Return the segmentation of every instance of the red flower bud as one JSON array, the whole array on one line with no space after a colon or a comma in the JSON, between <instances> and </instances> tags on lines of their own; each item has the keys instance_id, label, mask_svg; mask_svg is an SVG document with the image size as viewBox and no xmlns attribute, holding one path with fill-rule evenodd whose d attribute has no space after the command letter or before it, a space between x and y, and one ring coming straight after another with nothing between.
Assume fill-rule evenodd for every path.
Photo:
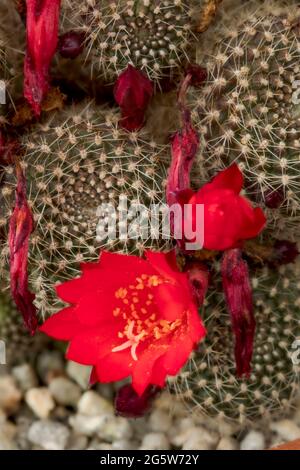
<instances>
[{"instance_id":1,"label":"red flower bud","mask_svg":"<svg viewBox=\"0 0 300 470\"><path fill-rule=\"evenodd\" d=\"M153 87L152 83L143 73L136 69L132 65L128 65L127 69L121 73L115 85L114 94L115 99L121 109L122 117L119 124L129 132L138 130L143 126L145 118L145 113L153 93Z\"/></svg>"},{"instance_id":2,"label":"red flower bud","mask_svg":"<svg viewBox=\"0 0 300 470\"><path fill-rule=\"evenodd\" d=\"M58 29L60 5L60 0L27 0L27 14L26 18L27 26L27 48L24 66L24 95L32 107L37 116L41 111L41 103L49 88L49 68L57 47L58 37Z\"/></svg>"},{"instance_id":3,"label":"red flower bud","mask_svg":"<svg viewBox=\"0 0 300 470\"><path fill-rule=\"evenodd\" d=\"M85 35L81 33L78 33L74 31L70 31L60 36L58 48L59 52L62 57L70 59L74 59L81 54L84 48L84 39Z\"/></svg>"},{"instance_id":4,"label":"red flower bud","mask_svg":"<svg viewBox=\"0 0 300 470\"><path fill-rule=\"evenodd\" d=\"M33 217L26 198L26 180L21 167L17 164L17 173L18 181L16 191L16 204L10 220L8 241L10 250L10 278L12 295L17 307L22 314L26 326L31 334L35 333L37 327L37 323L36 309L33 303L35 296L28 289L28 257L29 239L34 227Z\"/></svg>"},{"instance_id":5,"label":"red flower bud","mask_svg":"<svg viewBox=\"0 0 300 470\"><path fill-rule=\"evenodd\" d=\"M244 375L249 376L251 369L251 363L253 352L253 347L256 325L253 309L252 289L249 277L248 266L246 262L242 258L242 253L240 249L233 249L225 252L223 256L221 268L224 292L227 304L231 317L232 328L235 336L235 353L237 376L241 377Z\"/></svg>"},{"instance_id":6,"label":"red flower bud","mask_svg":"<svg viewBox=\"0 0 300 470\"><path fill-rule=\"evenodd\" d=\"M194 261L192 262L188 262L185 267L185 272L187 273L190 283L195 302L197 303L198 307L202 307L208 287L209 281L209 272L207 267L202 263L198 261Z\"/></svg>"},{"instance_id":7,"label":"red flower bud","mask_svg":"<svg viewBox=\"0 0 300 470\"><path fill-rule=\"evenodd\" d=\"M136 418L144 416L151 408L154 400L157 396L161 390L161 388L154 386L149 386L141 396L137 394L131 385L125 385L119 389L115 401L115 406L116 414L123 417L130 418Z\"/></svg>"}]
</instances>

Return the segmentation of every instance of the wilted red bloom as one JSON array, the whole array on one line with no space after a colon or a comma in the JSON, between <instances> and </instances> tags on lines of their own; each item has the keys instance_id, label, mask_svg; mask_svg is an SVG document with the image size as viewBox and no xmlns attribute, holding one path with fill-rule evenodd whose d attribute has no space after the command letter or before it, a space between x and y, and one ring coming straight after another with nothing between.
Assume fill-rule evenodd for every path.
<instances>
[{"instance_id":1,"label":"wilted red bloom","mask_svg":"<svg viewBox=\"0 0 300 470\"><path fill-rule=\"evenodd\" d=\"M182 126L180 130L176 132L171 141L171 154L172 158L168 176L166 191L166 197L168 205L171 206L177 202L177 196L180 191L184 191L190 187L190 175L192 167L199 145L199 138L198 134L192 125L191 120L190 112L186 105L186 95L193 79L192 73L188 73L180 87L178 98L178 105L181 112Z\"/></svg>"},{"instance_id":2,"label":"wilted red bloom","mask_svg":"<svg viewBox=\"0 0 300 470\"><path fill-rule=\"evenodd\" d=\"M58 30L60 6L61 0L26 0L27 10L26 19L27 17L27 48L24 66L24 95L32 107L35 113L39 116L41 109L41 103L49 88L49 68L53 57L56 51L58 40Z\"/></svg>"},{"instance_id":3,"label":"wilted red bloom","mask_svg":"<svg viewBox=\"0 0 300 470\"><path fill-rule=\"evenodd\" d=\"M128 418L136 418L144 416L151 408L154 400L157 396L161 389L161 388L152 386L148 386L144 393L140 396L138 395L130 384L120 387L115 400L115 408L117 416L122 416Z\"/></svg>"},{"instance_id":4,"label":"wilted red bloom","mask_svg":"<svg viewBox=\"0 0 300 470\"><path fill-rule=\"evenodd\" d=\"M143 126L145 119L145 114L150 100L153 94L153 84L143 73L135 68L131 65L128 65L127 69L121 73L117 80L114 91L114 96L116 101L120 107L122 115L122 118L119 123L124 129L131 132L139 129Z\"/></svg>"},{"instance_id":5,"label":"wilted red bloom","mask_svg":"<svg viewBox=\"0 0 300 470\"><path fill-rule=\"evenodd\" d=\"M187 68L186 73L191 75L191 85L198 88L202 86L207 79L207 70L197 64L189 64Z\"/></svg>"},{"instance_id":6,"label":"wilted red bloom","mask_svg":"<svg viewBox=\"0 0 300 470\"><path fill-rule=\"evenodd\" d=\"M10 220L9 233L8 237L10 252L10 278L12 295L17 307L22 314L26 326L31 334L35 333L37 326L37 322L36 309L33 303L35 296L28 289L28 257L29 239L34 227L32 213L29 207L26 197L26 181L23 172L19 166L17 166L18 182L16 192L16 204Z\"/></svg>"},{"instance_id":7,"label":"wilted red bloom","mask_svg":"<svg viewBox=\"0 0 300 470\"><path fill-rule=\"evenodd\" d=\"M137 257L103 252L98 263L82 264L82 277L63 284L56 289L60 299L72 304L47 320L40 330L57 339L70 341L67 358L78 363L94 366L92 377L92 381L109 382L121 380L127 377L132 376L132 385L137 394L141 396L150 384L163 388L167 375L176 375L185 362L196 345L205 335L205 330L194 302L186 274L179 272L176 263L175 253L171 252L167 254L147 252L145 260Z\"/></svg>"},{"instance_id":8,"label":"wilted red bloom","mask_svg":"<svg viewBox=\"0 0 300 470\"><path fill-rule=\"evenodd\" d=\"M186 191L178 195L178 200L182 205L187 204L194 206L192 212L192 225L190 220L184 220L184 227L191 225L194 232L196 231L196 205L201 203L204 207L204 248L211 250L224 250L240 246L242 241L256 237L263 229L266 223L266 218L263 212L260 208L253 208L249 200L240 195L243 185L243 176L237 165L233 164L229 168L222 171L215 176L212 181L204 185L198 192Z\"/></svg>"},{"instance_id":9,"label":"wilted red bloom","mask_svg":"<svg viewBox=\"0 0 300 470\"><path fill-rule=\"evenodd\" d=\"M223 286L227 304L231 315L232 328L235 336L235 355L237 372L237 376L241 377L244 375L249 376L251 369L251 361L253 353L253 347L256 325L253 309L252 291L247 264L242 258L242 253L240 249L233 249L225 252L223 256L221 269L222 273Z\"/></svg>"}]
</instances>

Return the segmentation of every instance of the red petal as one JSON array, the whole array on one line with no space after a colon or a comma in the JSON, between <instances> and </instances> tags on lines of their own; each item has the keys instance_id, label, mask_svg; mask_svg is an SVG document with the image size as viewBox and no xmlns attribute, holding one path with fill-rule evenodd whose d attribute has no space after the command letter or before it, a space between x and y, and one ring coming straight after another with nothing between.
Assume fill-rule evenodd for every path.
<instances>
[{"instance_id":1,"label":"red petal","mask_svg":"<svg viewBox=\"0 0 300 470\"><path fill-rule=\"evenodd\" d=\"M119 327L118 325L110 325L108 332L105 328L88 328L84 329L81 325L82 331L76 334L72 339L67 352L67 358L72 361L87 365L96 365L101 358L111 353L112 349L117 346L122 342L118 337ZM111 354L117 354L116 352Z\"/></svg>"},{"instance_id":2,"label":"red petal","mask_svg":"<svg viewBox=\"0 0 300 470\"><path fill-rule=\"evenodd\" d=\"M130 354L130 350L120 351L122 352L111 353L104 357L97 363L96 368L98 377L100 382L106 383L123 380L131 374L131 368L134 361Z\"/></svg>"},{"instance_id":3,"label":"red petal","mask_svg":"<svg viewBox=\"0 0 300 470\"><path fill-rule=\"evenodd\" d=\"M121 108L122 118L119 124L125 129L131 132L139 129L144 125L145 113L153 93L153 84L143 73L136 69L132 65L128 65L127 69L119 75L114 91L115 100Z\"/></svg>"},{"instance_id":4,"label":"red petal","mask_svg":"<svg viewBox=\"0 0 300 470\"><path fill-rule=\"evenodd\" d=\"M220 172L213 178L211 182L203 186L202 190L206 192L215 190L220 189L227 189L232 191L236 194L239 195L243 187L244 180L243 175L239 168L237 164L234 163L228 168Z\"/></svg>"},{"instance_id":5,"label":"red petal","mask_svg":"<svg viewBox=\"0 0 300 470\"><path fill-rule=\"evenodd\" d=\"M145 255L147 259L151 265L161 276L174 282L177 278L178 274L180 274L177 264L176 255L175 249L171 251L166 253L147 251Z\"/></svg>"},{"instance_id":6,"label":"red petal","mask_svg":"<svg viewBox=\"0 0 300 470\"><path fill-rule=\"evenodd\" d=\"M141 396L149 385L152 384L152 374L154 365L158 358L165 354L168 349L168 344L160 343L161 344L152 344L146 349L143 352L138 359L132 372L132 386L139 396Z\"/></svg>"},{"instance_id":7,"label":"red petal","mask_svg":"<svg viewBox=\"0 0 300 470\"><path fill-rule=\"evenodd\" d=\"M34 228L33 217L26 198L26 180L21 168L18 164L17 169L17 177L18 179L16 191L16 204L12 215L10 219L8 240L10 252L10 279L12 295L17 307L22 314L26 326L31 334L35 333L38 322L36 312L36 308L33 303L35 296L28 290L28 253L30 236Z\"/></svg>"},{"instance_id":8,"label":"red petal","mask_svg":"<svg viewBox=\"0 0 300 470\"><path fill-rule=\"evenodd\" d=\"M60 0L26 0L27 8L27 48L24 66L24 95L31 105L35 113L39 116L41 109L41 103L49 88L49 68L57 47L58 39L58 29L60 5Z\"/></svg>"},{"instance_id":9,"label":"red petal","mask_svg":"<svg viewBox=\"0 0 300 470\"><path fill-rule=\"evenodd\" d=\"M224 292L231 317L232 326L235 337L235 355L238 378L244 375L248 376L251 371L251 363L253 352L253 347L256 325L253 309L252 289L251 287L247 263L243 260L241 250L237 249L225 251L222 261L222 265L221 269L222 275Z\"/></svg>"},{"instance_id":10,"label":"red petal","mask_svg":"<svg viewBox=\"0 0 300 470\"><path fill-rule=\"evenodd\" d=\"M80 331L81 327L74 312L74 307L67 307L51 317L45 321L45 322L39 329L40 331L57 340L68 341L73 337Z\"/></svg>"},{"instance_id":11,"label":"red petal","mask_svg":"<svg viewBox=\"0 0 300 470\"><path fill-rule=\"evenodd\" d=\"M156 288L154 293L155 297L155 302L158 307L161 317L169 321L175 321L181 318L187 308L188 302L188 298L186 295L185 289L180 289L178 285L165 284L161 284Z\"/></svg>"}]
</instances>

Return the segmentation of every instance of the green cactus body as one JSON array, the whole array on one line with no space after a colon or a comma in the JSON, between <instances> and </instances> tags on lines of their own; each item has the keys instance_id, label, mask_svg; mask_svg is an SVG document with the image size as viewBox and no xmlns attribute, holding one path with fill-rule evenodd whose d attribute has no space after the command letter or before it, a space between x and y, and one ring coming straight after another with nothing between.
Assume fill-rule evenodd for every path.
<instances>
[{"instance_id":1,"label":"green cactus body","mask_svg":"<svg viewBox=\"0 0 300 470\"><path fill-rule=\"evenodd\" d=\"M289 232L292 236L299 232L300 202L300 182L299 178L300 166L300 108L299 104L300 76L300 34L299 12L290 18L287 14L257 16L253 13L237 28L225 33L222 40L210 60L207 85L202 89L193 91L191 98L194 121L201 137L201 148L198 159L198 172L195 182L199 187L199 171L204 181L233 162L237 162L245 174L245 187L250 198L257 201L263 208L267 194L282 193L282 205L276 210L265 208L269 218L269 227L276 236Z\"/></svg>"},{"instance_id":2,"label":"green cactus body","mask_svg":"<svg viewBox=\"0 0 300 470\"><path fill-rule=\"evenodd\" d=\"M9 294L1 293L0 296L0 342L1 340L0 350L3 357L0 357L1 361L9 365L12 365L24 362L29 360L34 361L36 354L45 346L46 338L38 333L37 333L35 337L31 337L26 329L25 329L22 318L10 298Z\"/></svg>"},{"instance_id":3,"label":"green cactus body","mask_svg":"<svg viewBox=\"0 0 300 470\"><path fill-rule=\"evenodd\" d=\"M180 375L171 386L189 405L193 410L212 416L238 421L244 424L250 421L286 413L291 409L299 388L298 384L300 368L293 364L292 354L296 345L295 341L300 339L300 295L299 268L287 266L276 273L266 268L252 276L255 315L257 326L252 364L252 372L249 378L240 379L235 376L234 339L232 334L229 314L226 308L221 286L219 281L212 284L202 315L207 329L207 336L192 357Z\"/></svg>"},{"instance_id":4,"label":"green cactus body","mask_svg":"<svg viewBox=\"0 0 300 470\"><path fill-rule=\"evenodd\" d=\"M159 204L163 202L166 167L164 160L166 156L164 147L142 139L142 135L129 134L117 129L118 115L108 109L97 108L91 103L85 103L79 106L64 109L59 113L53 114L22 138L22 144L24 156L22 164L25 170L28 183L28 197L34 216L36 227L31 239L30 262L30 279L33 289L37 294L37 304L45 314L50 305L55 308L55 303L51 297L55 282L62 282L79 274L79 263L85 261L94 261L98 259L100 249L104 249L139 254L146 248L162 249L170 243L162 239L153 240L150 236L150 231L141 237L136 228L133 219L128 222L129 240L119 241L121 222L117 229L116 238L97 240L97 225L100 220L107 222L106 214L98 211L100 204L111 204L116 211L116 216L119 220L119 198L126 195L129 208L132 203L143 205L149 211L152 204ZM0 223L5 228L14 203L15 177L13 167L5 167L2 191L4 201ZM7 265L8 249L4 245L1 258L2 270Z\"/></svg>"},{"instance_id":5,"label":"green cactus body","mask_svg":"<svg viewBox=\"0 0 300 470\"><path fill-rule=\"evenodd\" d=\"M216 5L216 0L205 0L198 2L187 0L120 0L113 2L108 0L102 1L91 0L77 1L66 0L63 4L63 15L62 28L63 32L70 30L84 32L86 36L85 59L85 64L90 68L92 76L99 77L111 83L126 68L129 63L144 71L147 76L156 83L162 79L176 73L187 60L191 59L190 55L194 51L192 44L195 37L194 28L210 4Z\"/></svg>"}]
</instances>

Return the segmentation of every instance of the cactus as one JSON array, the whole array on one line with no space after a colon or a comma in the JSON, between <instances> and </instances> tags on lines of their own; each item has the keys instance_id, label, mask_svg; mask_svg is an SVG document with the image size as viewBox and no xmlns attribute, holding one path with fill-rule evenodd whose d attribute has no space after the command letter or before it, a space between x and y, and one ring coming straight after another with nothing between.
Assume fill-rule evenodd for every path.
<instances>
[{"instance_id":1,"label":"cactus","mask_svg":"<svg viewBox=\"0 0 300 470\"><path fill-rule=\"evenodd\" d=\"M28 185L28 197L35 219L36 229L31 238L30 267L30 279L33 290L37 293L37 303L44 314L50 305L56 307L51 295L55 282L62 282L77 275L80 261L97 261L101 248L130 253L141 253L145 248L160 249L167 247L168 241L151 239L150 232L146 239L112 240L97 240L97 224L105 214L96 213L100 204L110 203L117 209L121 195L128 198L128 208L132 202L145 205L148 211L152 204L160 204L163 200L165 172L165 148L154 143L144 141L142 135L128 134L117 128L118 115L113 111L95 107L92 102L88 102L54 113L21 139L23 154L22 164L25 169ZM13 205L15 183L13 166L4 167L2 194L3 200L0 223L5 231ZM8 248L4 245L0 257L2 268L7 264ZM135 229L133 225L131 237Z\"/></svg>"},{"instance_id":2,"label":"cactus","mask_svg":"<svg viewBox=\"0 0 300 470\"><path fill-rule=\"evenodd\" d=\"M246 178L246 185L248 196L264 206L269 217L269 226L277 237L284 230L296 237L300 213L300 184L298 176L300 169L299 153L300 143L300 119L297 90L293 88L300 85L300 81L299 12L285 7L286 14L281 11L277 14L256 15L252 12L244 22L229 32L227 31L210 61L207 84L203 89L192 92L191 101L194 121L201 136L201 150L198 159L198 172L195 182L199 187L199 171L204 181L217 171L233 162L238 162ZM268 201L277 198L279 207L275 208Z\"/></svg>"},{"instance_id":3,"label":"cactus","mask_svg":"<svg viewBox=\"0 0 300 470\"><path fill-rule=\"evenodd\" d=\"M126 68L129 63L144 71L147 76L156 83L162 79L176 73L185 62L190 58L194 50L191 44L195 38L198 31L205 29L210 22L220 0L203 0L199 2L188 0L120 0L116 2L91 0L79 1L66 0L63 4L62 25L62 32L73 31L86 34L86 45L84 55L84 62L89 68L92 76L97 76L111 83Z\"/></svg>"},{"instance_id":4,"label":"cactus","mask_svg":"<svg viewBox=\"0 0 300 470\"><path fill-rule=\"evenodd\" d=\"M294 399L298 391L299 366L294 365L291 356L295 339L300 337L300 299L299 268L286 266L277 273L266 268L252 275L252 283L254 291L254 303L257 328L252 365L252 372L249 379L238 379L235 374L235 366L233 350L233 340L229 317L224 302L221 286L214 282L204 308L203 316L208 332L207 336L181 373L171 385L172 390L188 403L194 412L201 412L213 417L225 418L245 424L250 421L286 413L292 408Z\"/></svg>"},{"instance_id":5,"label":"cactus","mask_svg":"<svg viewBox=\"0 0 300 470\"><path fill-rule=\"evenodd\" d=\"M2 342L0 348L4 353L3 344L5 344L5 357L0 358L4 362L9 365L12 365L28 361L34 361L36 355L45 345L47 341L43 335L37 333L35 337L30 336L24 326L22 318L20 314L16 309L10 298L9 294L1 292L0 297L0 341Z\"/></svg>"}]
</instances>

